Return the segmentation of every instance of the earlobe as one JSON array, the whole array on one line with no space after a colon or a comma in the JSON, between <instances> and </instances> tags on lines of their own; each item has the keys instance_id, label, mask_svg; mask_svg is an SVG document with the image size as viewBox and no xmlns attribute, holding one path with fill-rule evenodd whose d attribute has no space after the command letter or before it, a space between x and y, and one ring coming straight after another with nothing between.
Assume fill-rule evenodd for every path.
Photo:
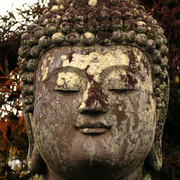
<instances>
[{"instance_id":1,"label":"earlobe","mask_svg":"<svg viewBox=\"0 0 180 180\"><path fill-rule=\"evenodd\" d=\"M149 171L153 172L160 171L160 170L162 166L162 153L160 154L159 155L155 148L154 143L147 157L146 158L144 168L145 171Z\"/></svg>"},{"instance_id":2,"label":"earlobe","mask_svg":"<svg viewBox=\"0 0 180 180\"><path fill-rule=\"evenodd\" d=\"M32 113L24 112L24 118L26 126L26 130L27 132L29 145L28 154L28 158L31 157L34 146L34 141L32 129L31 122L33 118L33 114Z\"/></svg>"},{"instance_id":3,"label":"earlobe","mask_svg":"<svg viewBox=\"0 0 180 180\"><path fill-rule=\"evenodd\" d=\"M154 172L160 171L160 170L162 166L162 138L164 126L165 121L167 112L167 109L165 108L163 109L157 109L156 114L156 128L155 133L154 142L150 151L148 155L145 160L144 169L145 171L149 171Z\"/></svg>"},{"instance_id":4,"label":"earlobe","mask_svg":"<svg viewBox=\"0 0 180 180\"><path fill-rule=\"evenodd\" d=\"M46 170L47 168L45 163L41 157L37 148L37 145L35 144L32 152L31 157L29 157L28 163L28 167L33 174L39 174L37 175L46 174Z\"/></svg>"}]
</instances>

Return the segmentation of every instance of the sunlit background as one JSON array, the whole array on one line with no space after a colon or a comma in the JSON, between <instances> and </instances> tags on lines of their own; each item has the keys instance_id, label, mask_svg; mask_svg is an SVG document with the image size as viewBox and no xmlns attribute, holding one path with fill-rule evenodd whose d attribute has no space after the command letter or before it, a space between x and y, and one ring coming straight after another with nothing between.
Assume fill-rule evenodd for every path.
<instances>
[{"instance_id":1,"label":"sunlit background","mask_svg":"<svg viewBox=\"0 0 180 180\"><path fill-rule=\"evenodd\" d=\"M0 15L3 16L7 14L7 11L14 12L16 11L16 8L20 8L21 9L23 5L24 4L26 3L30 6L39 1L37 0L0 0ZM49 0L43 0L46 2ZM40 0L39 0L40 2L42 1Z\"/></svg>"},{"instance_id":2,"label":"sunlit background","mask_svg":"<svg viewBox=\"0 0 180 180\"><path fill-rule=\"evenodd\" d=\"M23 4L28 3L26 4L31 5L36 2L38 1L36 0L0 0L0 15L3 16L7 14L7 11L15 11L17 7L18 8L21 8Z\"/></svg>"}]
</instances>

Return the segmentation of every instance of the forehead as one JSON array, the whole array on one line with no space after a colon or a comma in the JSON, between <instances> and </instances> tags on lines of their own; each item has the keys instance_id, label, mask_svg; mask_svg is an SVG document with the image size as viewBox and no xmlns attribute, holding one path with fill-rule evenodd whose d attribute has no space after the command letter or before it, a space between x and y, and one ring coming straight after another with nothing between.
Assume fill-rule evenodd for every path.
<instances>
[{"instance_id":1,"label":"forehead","mask_svg":"<svg viewBox=\"0 0 180 180\"><path fill-rule=\"evenodd\" d=\"M143 68L147 73L150 68L149 60L144 52L135 47L118 45L116 46L110 46L106 47L102 46L84 47L70 46L58 47L51 49L45 53L43 55L40 60L39 68L41 69L42 73L42 80L46 79L47 76L58 69L70 67L82 70L86 70L89 75L95 76L101 73L110 67L120 67L126 69L128 68L134 71L141 71Z\"/></svg>"}]
</instances>

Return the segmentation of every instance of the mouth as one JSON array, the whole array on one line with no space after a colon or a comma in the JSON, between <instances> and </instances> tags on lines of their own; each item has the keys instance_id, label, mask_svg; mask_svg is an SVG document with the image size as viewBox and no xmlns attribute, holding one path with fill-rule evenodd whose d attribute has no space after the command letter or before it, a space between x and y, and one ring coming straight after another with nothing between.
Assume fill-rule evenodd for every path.
<instances>
[{"instance_id":1,"label":"mouth","mask_svg":"<svg viewBox=\"0 0 180 180\"><path fill-rule=\"evenodd\" d=\"M96 122L98 123L83 123L79 125L76 125L76 129L77 129L83 134L91 135L95 135L102 134L109 130L110 130L111 126L109 125L107 125L103 123L99 122L100 123Z\"/></svg>"}]
</instances>

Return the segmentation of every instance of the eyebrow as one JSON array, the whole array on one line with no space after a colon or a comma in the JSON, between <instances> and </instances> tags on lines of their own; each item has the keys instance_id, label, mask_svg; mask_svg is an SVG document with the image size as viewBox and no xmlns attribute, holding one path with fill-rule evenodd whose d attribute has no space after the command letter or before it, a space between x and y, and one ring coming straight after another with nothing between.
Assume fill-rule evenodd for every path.
<instances>
[{"instance_id":1,"label":"eyebrow","mask_svg":"<svg viewBox=\"0 0 180 180\"><path fill-rule=\"evenodd\" d=\"M115 65L113 66L114 65L110 66L102 70L101 74L100 72L101 75L99 76L105 75L103 74L107 74L113 71L120 70L128 70L129 68L129 66L123 66Z\"/></svg>"},{"instance_id":2,"label":"eyebrow","mask_svg":"<svg viewBox=\"0 0 180 180\"><path fill-rule=\"evenodd\" d=\"M81 68L66 66L68 67L61 67L56 69L51 72L48 72L47 77L42 81L45 82L50 79L50 77L54 75L54 74L58 74L57 73L66 71L67 72L73 72L81 74L85 73L84 70L85 69L79 69Z\"/></svg>"},{"instance_id":3,"label":"eyebrow","mask_svg":"<svg viewBox=\"0 0 180 180\"><path fill-rule=\"evenodd\" d=\"M57 73L66 71L67 72L72 72L76 73L80 75L82 74L83 75L84 73L84 76L88 76L86 75L86 71L85 69L81 69L76 67L66 66L68 67L61 67L56 69L51 72L48 72L48 73L47 77L42 81L45 82L50 79L50 77ZM132 71L131 70L129 66L122 66L116 65L112 66L114 65L110 66L102 70L102 72L100 74L100 78L104 77L103 76L105 77L110 73L113 71L120 70ZM140 73L137 72L136 73L132 73L136 75Z\"/></svg>"}]
</instances>

